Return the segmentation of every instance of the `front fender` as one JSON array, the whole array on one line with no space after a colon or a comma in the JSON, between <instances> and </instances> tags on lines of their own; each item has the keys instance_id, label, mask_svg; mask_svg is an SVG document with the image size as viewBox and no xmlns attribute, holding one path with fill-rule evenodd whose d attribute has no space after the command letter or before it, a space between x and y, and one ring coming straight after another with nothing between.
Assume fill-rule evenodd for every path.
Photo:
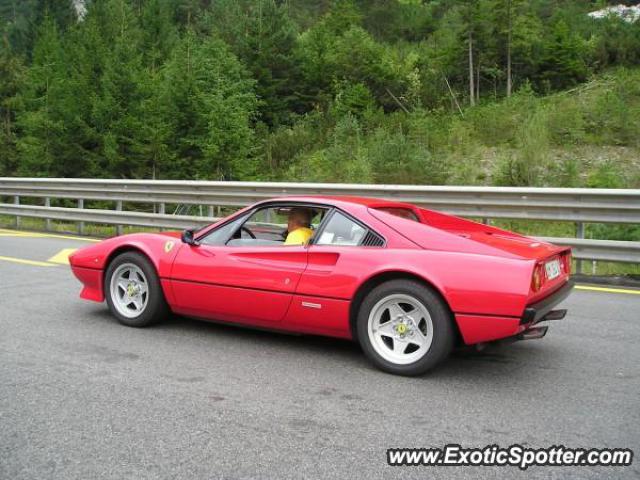
<instances>
[{"instance_id":1,"label":"front fender","mask_svg":"<svg viewBox=\"0 0 640 480\"><path fill-rule=\"evenodd\" d=\"M70 265L75 267L106 270L109 262L118 254L123 251L132 250L138 251L147 256L161 278L168 276L175 256L182 246L181 241L171 234L132 234L112 238L77 250L69 257Z\"/></svg>"},{"instance_id":2,"label":"front fender","mask_svg":"<svg viewBox=\"0 0 640 480\"><path fill-rule=\"evenodd\" d=\"M167 291L167 282L162 280L169 276L172 264L178 251L183 245L179 239L172 233L165 234L133 234L116 237L79 249L70 255L69 261L73 274L83 283L83 289L80 296L85 299L100 302L104 301L104 273L111 261L120 253L127 251L136 251L146 256L154 267L162 284L165 295L170 296L171 292Z\"/></svg>"}]
</instances>

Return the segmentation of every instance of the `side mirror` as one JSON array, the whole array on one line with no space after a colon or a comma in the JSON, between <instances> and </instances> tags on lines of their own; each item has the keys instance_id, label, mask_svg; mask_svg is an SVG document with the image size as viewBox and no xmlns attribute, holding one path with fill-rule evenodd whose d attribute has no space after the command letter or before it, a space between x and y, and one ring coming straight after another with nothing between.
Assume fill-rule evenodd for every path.
<instances>
[{"instance_id":1,"label":"side mirror","mask_svg":"<svg viewBox=\"0 0 640 480\"><path fill-rule=\"evenodd\" d=\"M187 229L182 232L181 236L181 240L182 242L192 246L196 246L200 244L194 239L194 231L191 229Z\"/></svg>"}]
</instances>

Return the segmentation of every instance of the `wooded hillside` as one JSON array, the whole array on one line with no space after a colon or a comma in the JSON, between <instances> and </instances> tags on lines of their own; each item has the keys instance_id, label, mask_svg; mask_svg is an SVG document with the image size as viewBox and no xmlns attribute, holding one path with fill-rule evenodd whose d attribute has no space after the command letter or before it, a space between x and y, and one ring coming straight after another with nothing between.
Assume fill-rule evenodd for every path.
<instances>
[{"instance_id":1,"label":"wooded hillside","mask_svg":"<svg viewBox=\"0 0 640 480\"><path fill-rule=\"evenodd\" d=\"M357 182L388 183L640 187L640 22L613 16L595 19L586 14L607 5L603 1L499 0L438 1L306 0L96 0L90 1L0 0L2 43L0 53L0 175Z\"/></svg>"}]
</instances>

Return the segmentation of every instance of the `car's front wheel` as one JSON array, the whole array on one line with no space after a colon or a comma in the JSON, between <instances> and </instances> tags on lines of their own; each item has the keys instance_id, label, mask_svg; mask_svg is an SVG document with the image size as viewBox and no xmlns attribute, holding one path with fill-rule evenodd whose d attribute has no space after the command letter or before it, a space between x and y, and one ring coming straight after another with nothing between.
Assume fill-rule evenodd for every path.
<instances>
[{"instance_id":1,"label":"car's front wheel","mask_svg":"<svg viewBox=\"0 0 640 480\"><path fill-rule=\"evenodd\" d=\"M135 252L126 252L119 255L109 264L105 276L105 286L107 303L112 314L124 325L135 327L143 327L162 319L167 315L168 309L157 274L148 259L142 254Z\"/></svg>"},{"instance_id":2,"label":"car's front wheel","mask_svg":"<svg viewBox=\"0 0 640 480\"><path fill-rule=\"evenodd\" d=\"M387 372L403 375L418 375L425 372L447 357L453 347L454 339L454 331L448 308L435 292L421 283L411 280L399 279L386 282L373 289L365 298L360 306L357 319L357 332L359 341L367 357L377 366Z\"/></svg>"}]
</instances>

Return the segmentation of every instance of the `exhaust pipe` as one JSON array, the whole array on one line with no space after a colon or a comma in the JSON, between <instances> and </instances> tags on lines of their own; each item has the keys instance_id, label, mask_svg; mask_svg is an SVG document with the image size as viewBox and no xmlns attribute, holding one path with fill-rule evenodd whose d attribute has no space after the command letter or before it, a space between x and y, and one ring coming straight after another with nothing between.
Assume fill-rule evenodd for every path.
<instances>
[{"instance_id":1,"label":"exhaust pipe","mask_svg":"<svg viewBox=\"0 0 640 480\"><path fill-rule=\"evenodd\" d=\"M516 336L516 340L526 340L539 339L545 336L547 332L548 328L546 325L541 327L534 327L530 328Z\"/></svg>"},{"instance_id":2,"label":"exhaust pipe","mask_svg":"<svg viewBox=\"0 0 640 480\"><path fill-rule=\"evenodd\" d=\"M563 319L566 315L567 311L566 309L560 309L556 310L553 310L546 314L540 321L540 322L544 321L553 320L559 320Z\"/></svg>"}]
</instances>

